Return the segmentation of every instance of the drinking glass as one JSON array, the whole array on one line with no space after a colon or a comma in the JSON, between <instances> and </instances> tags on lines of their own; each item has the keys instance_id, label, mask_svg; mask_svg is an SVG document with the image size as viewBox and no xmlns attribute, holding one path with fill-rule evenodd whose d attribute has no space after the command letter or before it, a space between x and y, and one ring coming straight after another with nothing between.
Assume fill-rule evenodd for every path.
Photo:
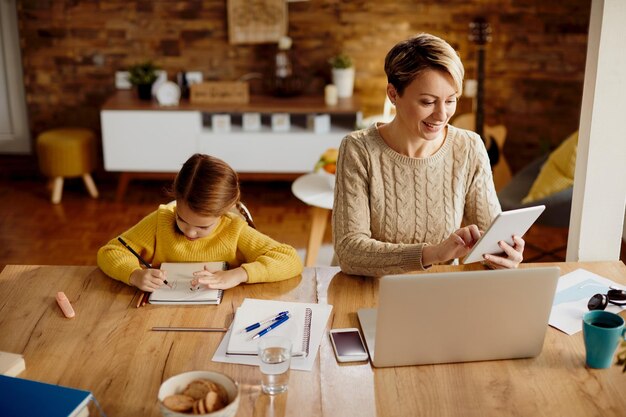
<instances>
[{"instance_id":1,"label":"drinking glass","mask_svg":"<svg viewBox=\"0 0 626 417\"><path fill-rule=\"evenodd\" d=\"M262 389L264 393L272 395L281 393L287 391L288 385L292 345L290 339L279 336L264 336L260 338L258 346L258 355L260 359L260 368L262 375Z\"/></svg>"}]
</instances>

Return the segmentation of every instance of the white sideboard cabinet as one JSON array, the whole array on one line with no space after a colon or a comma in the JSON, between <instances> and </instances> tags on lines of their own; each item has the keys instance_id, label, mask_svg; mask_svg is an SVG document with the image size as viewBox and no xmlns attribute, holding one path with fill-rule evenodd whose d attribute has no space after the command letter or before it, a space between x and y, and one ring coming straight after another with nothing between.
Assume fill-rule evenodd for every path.
<instances>
[{"instance_id":1,"label":"white sideboard cabinet","mask_svg":"<svg viewBox=\"0 0 626 417\"><path fill-rule=\"evenodd\" d=\"M129 180L133 177L154 177L177 172L188 157L197 152L209 154L224 160L244 177L294 177L312 170L320 155L328 148L338 146L345 135L355 129L361 118L357 96L342 100L335 106L326 106L322 96L303 96L291 98L279 98L267 96L252 96L248 104L216 105L200 105L182 101L178 106L164 107L158 105L156 101L144 101L137 99L133 91L123 90L117 92L106 101L101 110L102 144L105 170L122 173L118 190L118 199L122 198ZM330 118L330 129L323 133L315 132L307 121L310 116L326 113ZM244 113L260 113L261 124L258 130L250 131L243 130L243 117ZM285 131L273 131L271 119L274 114L288 114L290 127ZM214 115L228 115L230 119L229 132L211 125Z\"/></svg>"}]
</instances>

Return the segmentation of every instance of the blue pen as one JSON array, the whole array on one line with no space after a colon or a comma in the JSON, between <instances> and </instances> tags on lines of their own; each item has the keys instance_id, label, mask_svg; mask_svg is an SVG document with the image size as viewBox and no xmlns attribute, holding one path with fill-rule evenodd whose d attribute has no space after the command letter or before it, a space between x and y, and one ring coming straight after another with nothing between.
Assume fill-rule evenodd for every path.
<instances>
[{"instance_id":1,"label":"blue pen","mask_svg":"<svg viewBox=\"0 0 626 417\"><path fill-rule=\"evenodd\" d=\"M277 315L265 320L258 322L246 327L244 330L246 331L244 332L249 332L255 329L260 327L262 324L279 320L283 316L288 314L290 312L286 311L283 311L277 314Z\"/></svg>"},{"instance_id":2,"label":"blue pen","mask_svg":"<svg viewBox=\"0 0 626 417\"><path fill-rule=\"evenodd\" d=\"M279 319L267 327L262 330L251 339L255 339L260 337L264 335L273 329L277 327L285 322L289 319L289 315L284 315Z\"/></svg>"}]
</instances>

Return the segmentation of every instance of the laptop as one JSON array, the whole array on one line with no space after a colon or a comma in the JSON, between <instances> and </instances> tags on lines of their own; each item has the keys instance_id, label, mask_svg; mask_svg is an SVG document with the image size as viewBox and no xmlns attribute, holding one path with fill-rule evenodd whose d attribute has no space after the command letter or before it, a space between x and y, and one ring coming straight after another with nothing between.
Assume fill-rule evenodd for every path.
<instances>
[{"instance_id":1,"label":"laptop","mask_svg":"<svg viewBox=\"0 0 626 417\"><path fill-rule=\"evenodd\" d=\"M560 270L557 266L532 268L395 275L383 276L380 281L378 309L358 309L358 317L373 365L379 367L478 361L534 357L539 355L542 349Z\"/></svg>"}]
</instances>

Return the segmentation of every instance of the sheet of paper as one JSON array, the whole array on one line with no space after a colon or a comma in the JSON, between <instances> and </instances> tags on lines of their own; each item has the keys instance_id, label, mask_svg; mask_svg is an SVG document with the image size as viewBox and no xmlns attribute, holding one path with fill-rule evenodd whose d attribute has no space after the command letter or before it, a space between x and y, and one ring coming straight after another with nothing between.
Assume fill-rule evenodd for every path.
<instances>
[{"instance_id":1,"label":"sheet of paper","mask_svg":"<svg viewBox=\"0 0 626 417\"><path fill-rule=\"evenodd\" d=\"M310 340L310 351L308 356L304 357L293 357L291 361L291 369L297 370L312 371L322 338L325 333L326 326L332 310L332 305L324 304L315 304L313 309ZM216 362L234 363L255 366L259 366L260 362L257 356L231 355L226 355L226 351L229 339L232 331L232 326L224 336L213 357L212 360Z\"/></svg>"},{"instance_id":2,"label":"sheet of paper","mask_svg":"<svg viewBox=\"0 0 626 417\"><path fill-rule=\"evenodd\" d=\"M595 294L606 294L610 287L624 289L624 286L618 284L608 279L583 269L578 269L560 277L557 287L549 322L551 326L569 335L574 334L582 330L582 317L588 310L587 304L590 298ZM618 313L624 308L609 303L606 310L611 312Z\"/></svg>"}]
</instances>

